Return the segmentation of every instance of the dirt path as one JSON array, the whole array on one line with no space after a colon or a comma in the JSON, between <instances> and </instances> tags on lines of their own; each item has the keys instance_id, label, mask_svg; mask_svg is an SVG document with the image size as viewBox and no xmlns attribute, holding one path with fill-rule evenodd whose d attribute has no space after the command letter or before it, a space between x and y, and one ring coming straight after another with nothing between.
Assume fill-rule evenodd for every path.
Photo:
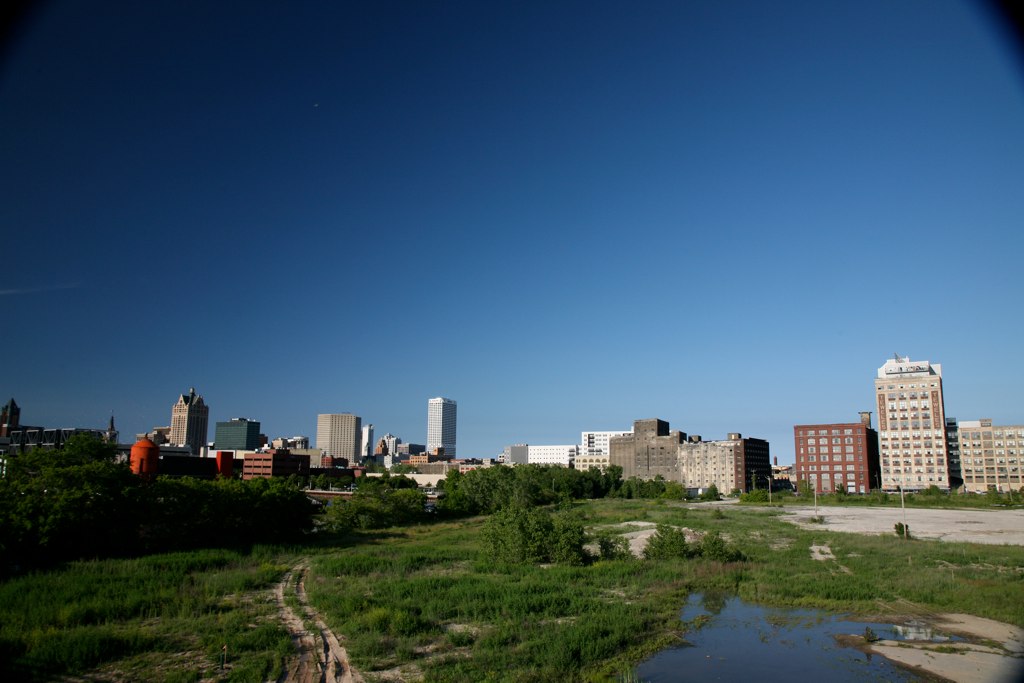
<instances>
[{"instance_id":1,"label":"dirt path","mask_svg":"<svg viewBox=\"0 0 1024 683\"><path fill-rule=\"evenodd\" d=\"M364 683L363 678L350 666L346 650L342 648L337 638L309 604L304 585L308 565L304 562L297 565L287 572L275 589L275 595L282 621L292 637L298 655L279 679L277 683ZM301 614L297 613L285 600L285 590L293 586ZM316 631L312 632L307 628L307 624L315 624Z\"/></svg>"}]
</instances>

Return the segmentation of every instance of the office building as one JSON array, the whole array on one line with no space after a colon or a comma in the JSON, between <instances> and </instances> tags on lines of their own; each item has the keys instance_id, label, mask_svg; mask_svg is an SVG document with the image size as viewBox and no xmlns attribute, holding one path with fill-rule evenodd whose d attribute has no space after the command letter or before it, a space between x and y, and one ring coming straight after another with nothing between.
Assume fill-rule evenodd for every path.
<instances>
[{"instance_id":1,"label":"office building","mask_svg":"<svg viewBox=\"0 0 1024 683\"><path fill-rule=\"evenodd\" d=\"M878 442L878 434L871 426L871 412L861 412L861 422L802 425L794 426L795 475L798 482L808 482L812 489L820 493L831 493L840 488L849 493L866 493L875 488L880 488L880 468Z\"/></svg>"},{"instance_id":2,"label":"office building","mask_svg":"<svg viewBox=\"0 0 1024 683\"><path fill-rule=\"evenodd\" d=\"M427 445L428 452L437 452L437 448L443 448L444 457L455 459L456 455L457 409L456 401L441 397L436 397L428 400Z\"/></svg>"},{"instance_id":3,"label":"office building","mask_svg":"<svg viewBox=\"0 0 1024 683\"><path fill-rule=\"evenodd\" d=\"M326 455L332 458L342 458L350 462L357 462L359 458L359 450L361 442L361 418L349 413L340 414L319 414L317 421L316 447Z\"/></svg>"},{"instance_id":4,"label":"office building","mask_svg":"<svg viewBox=\"0 0 1024 683\"><path fill-rule=\"evenodd\" d=\"M992 488L1000 492L1019 491L1024 485L1024 425L998 426L989 418L959 421L958 438L963 485L966 492L983 493Z\"/></svg>"},{"instance_id":5,"label":"office building","mask_svg":"<svg viewBox=\"0 0 1024 683\"><path fill-rule=\"evenodd\" d=\"M575 444L569 445L543 445L539 446L527 445L527 464L550 465L557 465L565 467L572 467L579 452L579 446Z\"/></svg>"},{"instance_id":6,"label":"office building","mask_svg":"<svg viewBox=\"0 0 1024 683\"><path fill-rule=\"evenodd\" d=\"M217 422L215 426L215 436L214 440L215 448L219 450L246 450L253 451L261 447L260 430L261 426L260 422L244 418L233 418L228 422Z\"/></svg>"},{"instance_id":7,"label":"office building","mask_svg":"<svg viewBox=\"0 0 1024 683\"><path fill-rule=\"evenodd\" d=\"M949 475L950 489L956 489L962 487L964 483L961 468L961 458L959 450L959 428L957 418L946 416L945 421L946 444L947 458L947 467Z\"/></svg>"},{"instance_id":8,"label":"office building","mask_svg":"<svg viewBox=\"0 0 1024 683\"><path fill-rule=\"evenodd\" d=\"M172 445L189 447L193 455L198 455L207 444L209 407L205 404L202 396L197 395L193 386L188 395L182 394L172 408L172 415L169 438Z\"/></svg>"},{"instance_id":9,"label":"office building","mask_svg":"<svg viewBox=\"0 0 1024 683\"><path fill-rule=\"evenodd\" d=\"M625 436L631 434L631 431L605 431L601 432L585 431L581 435L581 440L578 454L575 460L575 468L581 470L596 468L603 472L608 466L610 455L610 438L617 436Z\"/></svg>"},{"instance_id":10,"label":"office building","mask_svg":"<svg viewBox=\"0 0 1024 683\"><path fill-rule=\"evenodd\" d=\"M947 454L946 431L941 365L923 361L915 361L897 355L878 369L875 381L876 402L879 419L879 448L881 464L881 488L886 491L909 490L922 490L934 485L944 490L950 488Z\"/></svg>"},{"instance_id":11,"label":"office building","mask_svg":"<svg viewBox=\"0 0 1024 683\"><path fill-rule=\"evenodd\" d=\"M367 424L362 427L361 433L360 452L360 457L363 458L369 457L374 455L374 429L373 424Z\"/></svg>"},{"instance_id":12,"label":"office building","mask_svg":"<svg viewBox=\"0 0 1024 683\"><path fill-rule=\"evenodd\" d=\"M310 470L310 456L293 453L287 450L275 450L259 453L248 453L244 455L242 474L242 480L248 480L260 478L286 477L295 475L300 477L309 476Z\"/></svg>"}]
</instances>

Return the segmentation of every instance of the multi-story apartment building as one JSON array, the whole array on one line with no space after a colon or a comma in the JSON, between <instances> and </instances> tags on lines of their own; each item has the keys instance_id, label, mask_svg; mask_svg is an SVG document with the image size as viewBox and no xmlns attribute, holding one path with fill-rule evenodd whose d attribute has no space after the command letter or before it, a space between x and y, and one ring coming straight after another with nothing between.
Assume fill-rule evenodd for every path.
<instances>
[{"instance_id":1,"label":"multi-story apartment building","mask_svg":"<svg viewBox=\"0 0 1024 683\"><path fill-rule=\"evenodd\" d=\"M941 365L923 361L915 361L897 355L878 369L875 384L876 403L879 417L879 438L881 469L881 488L886 491L907 490L920 490L933 486L948 490L950 486L948 466Z\"/></svg>"},{"instance_id":2,"label":"multi-story apartment building","mask_svg":"<svg viewBox=\"0 0 1024 683\"><path fill-rule=\"evenodd\" d=\"M232 418L229 422L216 422L214 443L216 448L220 450L255 450L261 446L260 433L261 426L259 421L252 420L245 418Z\"/></svg>"},{"instance_id":3,"label":"multi-story apartment building","mask_svg":"<svg viewBox=\"0 0 1024 683\"><path fill-rule=\"evenodd\" d=\"M457 411L457 401L441 397L428 399L427 444L427 450L434 452L439 448L443 448L445 457L453 459L456 457Z\"/></svg>"},{"instance_id":4,"label":"multi-story apartment building","mask_svg":"<svg viewBox=\"0 0 1024 683\"><path fill-rule=\"evenodd\" d=\"M990 418L959 422L958 436L964 489L969 492L982 493L993 487L999 492L1017 491L1024 487L1024 425L999 426L994 424Z\"/></svg>"},{"instance_id":5,"label":"multi-story apartment building","mask_svg":"<svg viewBox=\"0 0 1024 683\"><path fill-rule=\"evenodd\" d=\"M342 458L353 463L358 461L358 455L361 439L361 417L348 413L339 414L319 414L317 420L317 426L316 447L332 458Z\"/></svg>"},{"instance_id":6,"label":"multi-story apartment building","mask_svg":"<svg viewBox=\"0 0 1024 683\"><path fill-rule=\"evenodd\" d=\"M193 386L188 395L182 394L172 408L172 415L169 438L172 445L189 447L193 455L198 455L207 444L209 408L205 403L202 396L197 395Z\"/></svg>"},{"instance_id":7,"label":"multi-story apartment building","mask_svg":"<svg viewBox=\"0 0 1024 683\"><path fill-rule=\"evenodd\" d=\"M831 493L839 487L850 493L866 493L880 485L878 434L871 426L871 412L861 412L861 422L796 425L794 429L795 476L798 482L808 482L818 493Z\"/></svg>"},{"instance_id":8,"label":"multi-story apartment building","mask_svg":"<svg viewBox=\"0 0 1024 683\"><path fill-rule=\"evenodd\" d=\"M583 470L593 468L599 469L603 472L609 466L610 450L610 441L612 437L630 435L632 431L605 431L601 432L585 431L581 435L581 440L578 453L575 460L576 469Z\"/></svg>"}]
</instances>

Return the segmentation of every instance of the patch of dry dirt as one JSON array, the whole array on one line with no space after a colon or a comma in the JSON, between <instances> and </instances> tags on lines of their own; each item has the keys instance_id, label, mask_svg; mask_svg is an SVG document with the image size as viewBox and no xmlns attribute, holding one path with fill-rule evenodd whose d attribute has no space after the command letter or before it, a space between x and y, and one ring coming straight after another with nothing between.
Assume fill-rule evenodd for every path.
<instances>
[{"instance_id":1,"label":"patch of dry dirt","mask_svg":"<svg viewBox=\"0 0 1024 683\"><path fill-rule=\"evenodd\" d=\"M340 644L337 637L325 624L318 613L309 605L304 585L308 564L300 563L287 573L274 589L280 618L291 635L298 655L288 666L277 682L313 683L317 681L331 681L337 683L364 683L362 676L350 666L346 650ZM299 614L285 601L285 590L292 585L299 604ZM314 625L316 630L307 629L306 623Z\"/></svg>"}]
</instances>

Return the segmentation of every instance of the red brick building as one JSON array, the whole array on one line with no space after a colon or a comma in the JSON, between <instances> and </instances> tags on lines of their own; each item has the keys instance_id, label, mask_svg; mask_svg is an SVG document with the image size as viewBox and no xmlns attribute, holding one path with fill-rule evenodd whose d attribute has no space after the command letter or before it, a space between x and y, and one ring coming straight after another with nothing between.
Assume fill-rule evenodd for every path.
<instances>
[{"instance_id":1,"label":"red brick building","mask_svg":"<svg viewBox=\"0 0 1024 683\"><path fill-rule=\"evenodd\" d=\"M294 454L286 449L273 449L265 452L246 453L243 462L242 479L247 480L256 478L286 477L294 474L300 476L308 476L310 472L310 455Z\"/></svg>"},{"instance_id":2,"label":"red brick building","mask_svg":"<svg viewBox=\"0 0 1024 683\"><path fill-rule=\"evenodd\" d=\"M880 488L880 468L877 432L871 427L871 412L863 412L861 422L805 425L794 426L795 456L795 477L798 482L807 482L820 493L832 493L839 485L849 493L867 493L874 488Z\"/></svg>"}]
</instances>

